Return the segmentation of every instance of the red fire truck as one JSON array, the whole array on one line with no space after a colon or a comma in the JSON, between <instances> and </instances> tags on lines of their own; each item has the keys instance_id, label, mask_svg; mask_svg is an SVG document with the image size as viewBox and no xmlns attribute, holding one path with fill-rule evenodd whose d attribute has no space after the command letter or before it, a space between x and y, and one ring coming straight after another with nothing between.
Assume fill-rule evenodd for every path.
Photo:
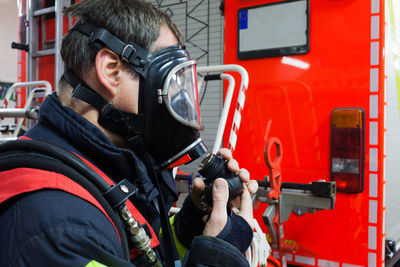
<instances>
[{"instance_id":1,"label":"red fire truck","mask_svg":"<svg viewBox=\"0 0 400 267\"><path fill-rule=\"evenodd\" d=\"M399 259L397 253L400 244L399 195L397 191L400 186L398 181L400 152L399 138L400 122L399 108L400 72L400 6L398 1L386 0L323 0L315 1L231 0L225 2L225 63L241 65L249 72L249 84L240 105L233 107L228 121L232 126L225 134L225 144L230 146L241 165L249 170L253 178L260 179L269 174L263 158L266 137L279 137L283 146L281 179L287 182L306 183L319 180L336 181L337 191L335 209L320 211L314 214L292 215L284 225L285 238L295 243L298 251L294 254L287 254L286 260L291 264L309 266L378 266L390 265ZM259 220L265 209L262 205L254 212Z\"/></svg>"}]
</instances>

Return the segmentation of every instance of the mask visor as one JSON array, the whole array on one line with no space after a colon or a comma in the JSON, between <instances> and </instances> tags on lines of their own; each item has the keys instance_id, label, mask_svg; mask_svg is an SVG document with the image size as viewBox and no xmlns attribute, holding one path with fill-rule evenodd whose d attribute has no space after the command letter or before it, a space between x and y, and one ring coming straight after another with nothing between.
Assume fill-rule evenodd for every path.
<instances>
[{"instance_id":1,"label":"mask visor","mask_svg":"<svg viewBox=\"0 0 400 267\"><path fill-rule=\"evenodd\" d=\"M202 130L203 126L200 119L200 110L199 105L198 90L196 66L196 60L190 60L174 67L169 73L165 81L162 93L162 97L167 109L174 119L185 125L198 130Z\"/></svg>"}]
</instances>

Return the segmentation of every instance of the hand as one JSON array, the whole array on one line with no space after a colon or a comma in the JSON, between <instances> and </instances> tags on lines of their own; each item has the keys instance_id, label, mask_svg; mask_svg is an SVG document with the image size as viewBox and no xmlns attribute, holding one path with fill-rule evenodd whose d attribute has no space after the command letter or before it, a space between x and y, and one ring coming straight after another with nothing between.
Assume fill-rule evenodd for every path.
<instances>
[{"instance_id":1,"label":"hand","mask_svg":"<svg viewBox=\"0 0 400 267\"><path fill-rule=\"evenodd\" d=\"M213 236L217 236L223 229L226 225L228 216L226 210L229 194L228 185L225 179L219 178L215 180L213 187L213 208L209 218L203 232L203 235ZM246 186L244 186L243 192L239 199L241 199L238 213L236 215L240 216L247 221L247 222L253 229L253 214L252 203L251 199L250 194Z\"/></svg>"},{"instance_id":2,"label":"hand","mask_svg":"<svg viewBox=\"0 0 400 267\"><path fill-rule=\"evenodd\" d=\"M232 158L232 154L230 150L225 148L221 148L217 153L217 155L221 155L224 159L228 160L227 166L229 170L238 174L238 175L246 186L250 194L253 194L257 192L258 188L258 183L254 180L250 180L250 176L249 172L245 169L244 168L240 169L239 166L238 162L234 159Z\"/></svg>"},{"instance_id":3,"label":"hand","mask_svg":"<svg viewBox=\"0 0 400 267\"><path fill-rule=\"evenodd\" d=\"M218 151L216 155L220 155L228 161L227 166L229 170L236 173L240 177L244 184L247 188L249 193L252 194L256 193L258 189L258 183L254 180L250 180L249 172L245 169L240 169L237 161L232 158L232 154L230 150L223 148ZM198 209L202 209L201 204L200 206L201 201L201 197L205 189L205 185L203 180L197 177L193 182L193 186L192 190L191 195L192 200ZM240 197L238 197L231 201L230 205L235 213L237 213L240 206Z\"/></svg>"},{"instance_id":4,"label":"hand","mask_svg":"<svg viewBox=\"0 0 400 267\"><path fill-rule=\"evenodd\" d=\"M254 223L252 217L252 204L250 194L256 193L258 189L258 183L254 180L250 180L249 172L245 169L240 169L237 161L233 159L231 151L227 149L221 149L216 153L218 154L228 161L227 166L229 170L236 173L241 179L245 186L242 195L229 202L229 204L235 214L243 217L253 229L254 227ZM216 224L223 227L216 227L218 234L222 229L225 226L227 218L226 210L227 202L224 198L224 193L228 194L227 199L230 196L227 188L227 192L219 190L220 185L221 186L227 185L226 180L221 179L225 185L221 185L221 181L216 183L218 179L214 182L213 193L213 201L214 201L212 213L214 213L214 219L217 220ZM203 209L200 205L201 201L200 199L204 191L205 187L204 181L197 177L194 181L191 197L193 202L198 209ZM219 208L216 212L214 205L216 200L219 203L223 203L223 213ZM206 216L203 221L206 222L209 216ZM210 216L210 220L213 221L211 218ZM223 198L221 201L220 198ZM217 184L218 188L216 188Z\"/></svg>"}]
</instances>

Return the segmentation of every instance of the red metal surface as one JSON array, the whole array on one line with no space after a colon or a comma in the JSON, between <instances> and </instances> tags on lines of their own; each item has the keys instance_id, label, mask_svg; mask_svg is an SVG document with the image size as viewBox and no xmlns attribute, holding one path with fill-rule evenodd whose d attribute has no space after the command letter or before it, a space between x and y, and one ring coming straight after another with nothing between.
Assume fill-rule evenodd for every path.
<instances>
[{"instance_id":1,"label":"red metal surface","mask_svg":"<svg viewBox=\"0 0 400 267\"><path fill-rule=\"evenodd\" d=\"M364 109L366 114L370 114L370 87L371 21L371 2L362 0L342 1L322 0L310 2L310 52L304 55L288 56L308 64L309 69L303 69L282 63L282 57L245 60L237 60L237 12L239 8L269 3L278 1L244 0L225 1L225 64L240 64L248 70L250 79L236 148L234 155L243 167L249 170L253 179L261 180L269 172L263 161L263 149L266 137L267 125L271 123L268 135L278 137L285 147L285 157L282 161L282 173L284 181L306 183L320 179L329 180L330 162L330 113L334 108L345 107L355 107ZM284 223L285 237L297 243L298 254L315 259L315 265L318 259L350 264L368 266L368 252L373 251L368 248L369 198L369 147L367 142L366 147L365 188L363 192L358 194L338 193L334 211L327 210L301 216L291 215L288 222ZM377 265L382 263L382 220L380 217L376 226L378 232L376 252ZM383 197L381 182L382 168L379 167L379 207L378 215L382 213ZM379 66L380 70L379 83L383 89L383 66L384 58L382 52L379 56ZM265 209L264 204L254 213L262 226L261 216ZM383 162L383 148L379 147L378 161L380 167ZM383 21L384 17L381 12L381 24L380 37L383 41ZM380 128L379 137L383 145L383 132ZM383 114L383 105L379 105L379 114ZM379 95L379 103L383 103L381 91ZM228 119L228 125L232 124L232 114ZM366 116L366 125L369 125L370 118ZM225 133L225 143L228 139L229 133ZM364 140L369 140L368 130ZM384 51L382 42L379 51ZM383 116L379 116L379 122L383 121ZM381 0L381 10L385 10Z\"/></svg>"}]
</instances>

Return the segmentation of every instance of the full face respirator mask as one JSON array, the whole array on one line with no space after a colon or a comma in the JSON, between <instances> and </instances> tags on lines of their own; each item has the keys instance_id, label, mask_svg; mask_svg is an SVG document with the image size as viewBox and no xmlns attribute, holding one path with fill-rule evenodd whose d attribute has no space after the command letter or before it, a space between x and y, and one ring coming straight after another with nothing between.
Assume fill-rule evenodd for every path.
<instances>
[{"instance_id":1,"label":"full face respirator mask","mask_svg":"<svg viewBox=\"0 0 400 267\"><path fill-rule=\"evenodd\" d=\"M100 28L89 22L78 21L71 30L76 30L89 37L90 42L96 42L102 46L107 47L120 56L125 63L139 74L139 108L138 115L119 110L97 93L65 67L64 76L68 83L74 88L73 96L95 107L100 113L98 121L103 127L124 137L129 145L134 148L139 143L143 143L150 155L161 169L167 169L188 163L204 154L207 149L202 140L199 133L203 128L200 118L196 65L196 61L191 59L186 49L178 44L160 50L152 54L141 47L132 42L126 43L114 36L105 29Z\"/></svg>"}]
</instances>

